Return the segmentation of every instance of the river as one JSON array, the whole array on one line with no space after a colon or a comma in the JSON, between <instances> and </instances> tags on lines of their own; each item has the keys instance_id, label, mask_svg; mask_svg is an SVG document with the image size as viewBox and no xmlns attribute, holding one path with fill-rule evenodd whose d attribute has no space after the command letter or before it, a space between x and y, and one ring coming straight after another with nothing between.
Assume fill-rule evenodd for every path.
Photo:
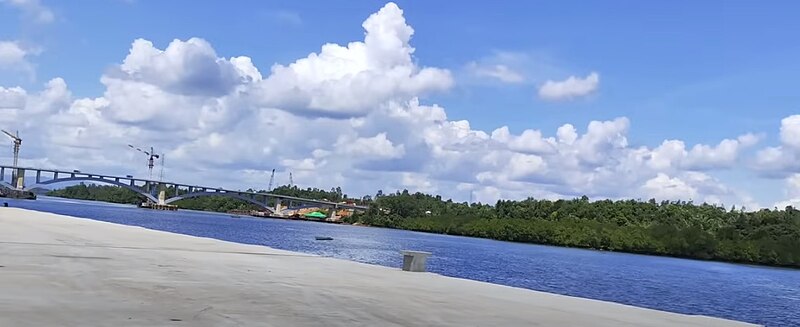
<instances>
[{"instance_id":1,"label":"river","mask_svg":"<svg viewBox=\"0 0 800 327\"><path fill-rule=\"evenodd\" d=\"M389 229L246 217L234 218L229 215L182 210L173 212L142 209L131 206L97 202L41 197L37 201L0 199L12 206L184 234L259 245L393 267L401 267L400 250L407 249L433 252L428 264L429 271L445 275L573 296L609 301L673 312L705 315L775 326L800 326L800 270L786 269L619 253L505 242L474 238L431 234ZM315 241L314 236L331 236L333 241Z\"/></svg>"}]
</instances>

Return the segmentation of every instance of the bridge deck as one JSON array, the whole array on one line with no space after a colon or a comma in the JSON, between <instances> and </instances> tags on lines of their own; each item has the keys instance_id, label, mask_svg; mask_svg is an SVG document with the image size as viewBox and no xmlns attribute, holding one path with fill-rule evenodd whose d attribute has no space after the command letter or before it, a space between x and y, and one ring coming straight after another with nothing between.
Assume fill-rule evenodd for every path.
<instances>
[{"instance_id":1,"label":"bridge deck","mask_svg":"<svg viewBox=\"0 0 800 327\"><path fill-rule=\"evenodd\" d=\"M57 174L66 181L71 179L76 180L94 180L100 182L127 181L130 183L139 183L153 185L163 185L189 189L200 190L210 193L227 193L257 197L265 197L275 199L286 200L330 206L334 206L344 209L348 209L367 210L367 206L352 205L328 201L296 197L271 193L264 193L233 190L215 187L210 187L164 181L160 181L124 176L119 176L78 171L70 171L29 167L20 167L0 165L1 170L10 172L17 169L21 169L27 173L35 173L38 177L42 173L49 173L41 178L50 178L49 174ZM0 182L5 181L5 174L0 174ZM28 185L34 186L39 184L33 183L28 183Z\"/></svg>"}]
</instances>

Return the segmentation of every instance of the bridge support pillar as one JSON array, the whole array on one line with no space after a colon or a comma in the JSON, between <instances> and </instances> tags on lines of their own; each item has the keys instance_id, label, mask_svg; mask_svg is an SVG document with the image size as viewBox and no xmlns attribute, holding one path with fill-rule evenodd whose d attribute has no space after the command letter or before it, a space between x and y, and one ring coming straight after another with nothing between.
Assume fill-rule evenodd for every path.
<instances>
[{"instance_id":1,"label":"bridge support pillar","mask_svg":"<svg viewBox=\"0 0 800 327\"><path fill-rule=\"evenodd\" d=\"M4 181L5 177L5 169L4 167L0 167L0 181Z\"/></svg>"},{"instance_id":2,"label":"bridge support pillar","mask_svg":"<svg viewBox=\"0 0 800 327\"><path fill-rule=\"evenodd\" d=\"M159 187L158 200L158 204L161 205L166 205L166 190L163 184L160 184Z\"/></svg>"},{"instance_id":3,"label":"bridge support pillar","mask_svg":"<svg viewBox=\"0 0 800 327\"><path fill-rule=\"evenodd\" d=\"M23 169L18 168L17 170L16 168L16 174L15 187L20 190L24 189L24 180L25 170Z\"/></svg>"},{"instance_id":4,"label":"bridge support pillar","mask_svg":"<svg viewBox=\"0 0 800 327\"><path fill-rule=\"evenodd\" d=\"M276 199L275 209L274 210L274 214L278 216L282 216L282 210L281 199Z\"/></svg>"},{"instance_id":5,"label":"bridge support pillar","mask_svg":"<svg viewBox=\"0 0 800 327\"><path fill-rule=\"evenodd\" d=\"M335 206L332 208L331 209L328 219L334 221L338 220L339 218L337 215L337 209L339 209Z\"/></svg>"},{"instance_id":6,"label":"bridge support pillar","mask_svg":"<svg viewBox=\"0 0 800 327\"><path fill-rule=\"evenodd\" d=\"M37 170L36 173L36 184L39 184L41 181L41 171Z\"/></svg>"}]
</instances>

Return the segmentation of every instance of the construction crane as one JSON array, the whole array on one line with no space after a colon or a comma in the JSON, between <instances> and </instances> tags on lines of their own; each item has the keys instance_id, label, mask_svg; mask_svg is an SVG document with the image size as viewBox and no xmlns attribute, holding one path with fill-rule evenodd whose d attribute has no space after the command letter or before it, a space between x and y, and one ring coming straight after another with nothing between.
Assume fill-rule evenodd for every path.
<instances>
[{"instance_id":1,"label":"construction crane","mask_svg":"<svg viewBox=\"0 0 800 327\"><path fill-rule=\"evenodd\" d=\"M272 189L274 181L275 173L275 169L272 169L272 170L269 182L267 191L272 191Z\"/></svg>"},{"instance_id":2,"label":"construction crane","mask_svg":"<svg viewBox=\"0 0 800 327\"><path fill-rule=\"evenodd\" d=\"M154 165L154 159L159 159L160 157L159 155L155 153L153 147L150 147L150 151L145 151L138 147L136 147L128 143L128 147L135 150L140 152L143 153L148 156L148 163L149 179L153 180L152 179L152 172Z\"/></svg>"},{"instance_id":3,"label":"construction crane","mask_svg":"<svg viewBox=\"0 0 800 327\"><path fill-rule=\"evenodd\" d=\"M12 134L5 130L0 130L5 134L10 137L13 141L13 166L16 167L18 166L18 162L19 152L22 140L19 136L19 132L17 130L15 134ZM12 182L16 187L17 179L17 171L16 169L12 171Z\"/></svg>"},{"instance_id":4,"label":"construction crane","mask_svg":"<svg viewBox=\"0 0 800 327\"><path fill-rule=\"evenodd\" d=\"M161 159L161 168L159 178L159 182L163 182L165 165L165 156L162 152L160 159Z\"/></svg>"},{"instance_id":5,"label":"construction crane","mask_svg":"<svg viewBox=\"0 0 800 327\"><path fill-rule=\"evenodd\" d=\"M10 137L13 141L13 166L17 168L18 162L19 152L22 141L23 140L19 137L19 133L20 132L16 131L16 134L12 134L9 132L5 130L1 130L3 133Z\"/></svg>"}]
</instances>

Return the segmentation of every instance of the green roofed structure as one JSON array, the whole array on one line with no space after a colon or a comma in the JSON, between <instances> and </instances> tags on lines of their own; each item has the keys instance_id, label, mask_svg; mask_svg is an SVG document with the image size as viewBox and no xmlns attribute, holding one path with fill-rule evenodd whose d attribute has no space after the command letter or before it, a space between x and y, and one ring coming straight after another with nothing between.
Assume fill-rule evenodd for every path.
<instances>
[{"instance_id":1,"label":"green roofed structure","mask_svg":"<svg viewBox=\"0 0 800 327\"><path fill-rule=\"evenodd\" d=\"M308 218L312 218L325 219L327 216L324 214L318 211L314 211L306 214L304 216Z\"/></svg>"}]
</instances>

